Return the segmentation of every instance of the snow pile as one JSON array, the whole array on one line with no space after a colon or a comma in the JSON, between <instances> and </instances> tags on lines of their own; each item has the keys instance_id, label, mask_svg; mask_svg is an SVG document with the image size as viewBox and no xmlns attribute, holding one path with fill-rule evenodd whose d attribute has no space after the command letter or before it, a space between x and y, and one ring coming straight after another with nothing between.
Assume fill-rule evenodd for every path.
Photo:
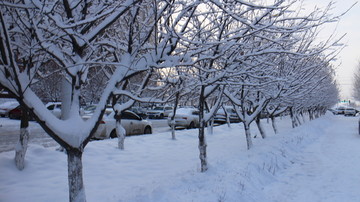
<instances>
[{"instance_id":1,"label":"snow pile","mask_svg":"<svg viewBox=\"0 0 360 202\"><path fill-rule=\"evenodd\" d=\"M204 173L197 172L200 168L197 134L197 130L177 130L177 140L171 140L170 132L148 135L128 137L126 141L126 150L122 151L117 148L117 139L92 142L86 147L83 158L85 189L87 201L198 201L269 201L264 189L276 183L281 174L302 160L301 153L310 146L318 142L327 132L328 128L335 124L332 115L328 115L323 118L308 122L297 128L292 129L289 119L278 120L280 134L274 135L271 129L271 125L262 120L268 134L268 139L254 138L254 146L249 152L246 148L246 141L243 132L243 127L239 124L232 124L230 129L225 125L214 128L214 135L207 135L209 170ZM22 171L18 171L14 164L14 152L8 152L0 153L0 201L68 201L68 192L66 155L51 148L46 148L36 145L30 145L26 158L26 168ZM257 135L257 131L253 129L252 134Z\"/></svg>"}]
</instances>

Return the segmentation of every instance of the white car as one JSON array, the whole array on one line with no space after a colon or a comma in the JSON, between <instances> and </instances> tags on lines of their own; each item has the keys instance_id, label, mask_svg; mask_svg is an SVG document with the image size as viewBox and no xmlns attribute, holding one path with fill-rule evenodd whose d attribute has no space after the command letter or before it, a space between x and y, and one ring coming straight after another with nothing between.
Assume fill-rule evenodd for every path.
<instances>
[{"instance_id":1,"label":"white car","mask_svg":"<svg viewBox=\"0 0 360 202\"><path fill-rule=\"evenodd\" d=\"M51 111L57 118L60 118L61 116L61 102L50 102L45 105L47 109Z\"/></svg>"},{"instance_id":2,"label":"white car","mask_svg":"<svg viewBox=\"0 0 360 202\"><path fill-rule=\"evenodd\" d=\"M357 114L357 110L353 108L346 108L344 111L344 116L356 116Z\"/></svg>"},{"instance_id":3,"label":"white car","mask_svg":"<svg viewBox=\"0 0 360 202\"><path fill-rule=\"evenodd\" d=\"M168 117L169 114L173 112L173 107L169 106L159 106L157 107L153 108L155 109L149 110L147 112L147 116L150 118L158 118L163 119L164 117Z\"/></svg>"},{"instance_id":4,"label":"white car","mask_svg":"<svg viewBox=\"0 0 360 202\"><path fill-rule=\"evenodd\" d=\"M10 110L11 110L17 107L20 104L16 101L8 101L6 102L1 104L0 107L0 116L3 117L7 117Z\"/></svg>"},{"instance_id":5,"label":"white car","mask_svg":"<svg viewBox=\"0 0 360 202\"><path fill-rule=\"evenodd\" d=\"M241 121L236 113L235 109L231 106L225 106L226 114L223 108L220 108L217 112L214 117L214 122L216 123L223 124L227 122L227 116L228 114L229 118L230 123L237 123Z\"/></svg>"},{"instance_id":6,"label":"white car","mask_svg":"<svg viewBox=\"0 0 360 202\"><path fill-rule=\"evenodd\" d=\"M150 121L144 120L133 112L129 111L124 111L121 116L121 124L124 128L126 132L126 136L132 135L147 134L151 134L152 132L152 125ZM105 113L103 118L98 127L98 128L93 137L95 139L102 139L115 138L117 137L116 132L116 121L114 117L115 113L113 110L111 113ZM88 115L82 118L86 119L90 118L90 116Z\"/></svg>"},{"instance_id":7,"label":"white car","mask_svg":"<svg viewBox=\"0 0 360 202\"><path fill-rule=\"evenodd\" d=\"M199 110L195 108L180 108L176 110L175 117L174 116L175 127L180 127L189 129L199 127ZM171 128L172 122L171 124L171 119L172 113L170 113L168 119L168 124Z\"/></svg>"}]
</instances>

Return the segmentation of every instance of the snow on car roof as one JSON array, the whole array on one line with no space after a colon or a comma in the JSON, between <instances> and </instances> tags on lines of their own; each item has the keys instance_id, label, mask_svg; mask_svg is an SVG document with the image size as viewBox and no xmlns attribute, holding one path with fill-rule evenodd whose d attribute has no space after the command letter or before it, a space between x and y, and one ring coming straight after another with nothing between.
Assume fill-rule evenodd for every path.
<instances>
[{"instance_id":1,"label":"snow on car roof","mask_svg":"<svg viewBox=\"0 0 360 202\"><path fill-rule=\"evenodd\" d=\"M186 114L193 113L191 112L198 110L195 108L180 108L176 110L176 113L178 114L182 113L180 114Z\"/></svg>"}]
</instances>

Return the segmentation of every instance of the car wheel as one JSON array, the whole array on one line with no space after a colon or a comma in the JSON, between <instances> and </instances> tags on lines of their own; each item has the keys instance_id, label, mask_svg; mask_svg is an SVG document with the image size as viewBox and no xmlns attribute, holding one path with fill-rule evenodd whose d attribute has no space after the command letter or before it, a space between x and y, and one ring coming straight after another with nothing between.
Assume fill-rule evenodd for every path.
<instances>
[{"instance_id":1,"label":"car wheel","mask_svg":"<svg viewBox=\"0 0 360 202\"><path fill-rule=\"evenodd\" d=\"M160 114L160 117L158 118L163 119L164 118L164 114Z\"/></svg>"},{"instance_id":2,"label":"car wheel","mask_svg":"<svg viewBox=\"0 0 360 202\"><path fill-rule=\"evenodd\" d=\"M144 134L152 134L151 127L147 126L144 131Z\"/></svg>"},{"instance_id":3,"label":"car wheel","mask_svg":"<svg viewBox=\"0 0 360 202\"><path fill-rule=\"evenodd\" d=\"M196 127L195 126L194 122L191 122L189 126L188 125L188 129L192 129Z\"/></svg>"},{"instance_id":4,"label":"car wheel","mask_svg":"<svg viewBox=\"0 0 360 202\"><path fill-rule=\"evenodd\" d=\"M116 129L112 130L110 134L110 138L117 138L116 130L114 130Z\"/></svg>"}]
</instances>

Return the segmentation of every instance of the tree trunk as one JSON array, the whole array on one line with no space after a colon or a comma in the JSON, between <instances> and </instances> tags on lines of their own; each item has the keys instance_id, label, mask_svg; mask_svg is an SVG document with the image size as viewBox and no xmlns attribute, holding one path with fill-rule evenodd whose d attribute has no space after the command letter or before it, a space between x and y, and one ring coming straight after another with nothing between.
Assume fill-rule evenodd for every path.
<instances>
[{"instance_id":1,"label":"tree trunk","mask_svg":"<svg viewBox=\"0 0 360 202\"><path fill-rule=\"evenodd\" d=\"M290 111L290 115L292 123L292 127L294 128L298 126L298 124L296 120L296 116L293 110L291 108Z\"/></svg>"},{"instance_id":2,"label":"tree trunk","mask_svg":"<svg viewBox=\"0 0 360 202\"><path fill-rule=\"evenodd\" d=\"M69 193L69 201L72 202L86 202L85 190L83 181L82 166L82 151L81 151L77 149L69 149L67 150L68 162L68 173Z\"/></svg>"},{"instance_id":3,"label":"tree trunk","mask_svg":"<svg viewBox=\"0 0 360 202\"><path fill-rule=\"evenodd\" d=\"M301 113L302 121L302 123L305 123L305 118L303 110Z\"/></svg>"},{"instance_id":4,"label":"tree trunk","mask_svg":"<svg viewBox=\"0 0 360 202\"><path fill-rule=\"evenodd\" d=\"M301 120L300 122L299 114L296 114L296 117L295 115L297 124L296 126L302 125Z\"/></svg>"},{"instance_id":5,"label":"tree trunk","mask_svg":"<svg viewBox=\"0 0 360 202\"><path fill-rule=\"evenodd\" d=\"M121 121L116 121L116 132L118 139L118 147L120 150L124 150L124 143L126 135L126 131L121 124Z\"/></svg>"},{"instance_id":6,"label":"tree trunk","mask_svg":"<svg viewBox=\"0 0 360 202\"><path fill-rule=\"evenodd\" d=\"M277 125L276 124L276 120L274 116L271 116L272 126L275 134L279 133L278 132Z\"/></svg>"},{"instance_id":7,"label":"tree trunk","mask_svg":"<svg viewBox=\"0 0 360 202\"><path fill-rule=\"evenodd\" d=\"M180 95L180 94L178 91L176 94L176 97L174 105L173 112L172 114L170 123L171 127L172 140L176 140L175 131L175 117L178 103Z\"/></svg>"},{"instance_id":8,"label":"tree trunk","mask_svg":"<svg viewBox=\"0 0 360 202\"><path fill-rule=\"evenodd\" d=\"M118 138L118 147L120 150L124 150L124 143L126 135L126 131L121 124L121 112L116 112L116 117L115 115L116 123L116 134Z\"/></svg>"},{"instance_id":9,"label":"tree trunk","mask_svg":"<svg viewBox=\"0 0 360 202\"><path fill-rule=\"evenodd\" d=\"M230 129L231 127L231 123L229 114L227 112L226 119L227 125Z\"/></svg>"},{"instance_id":10,"label":"tree trunk","mask_svg":"<svg viewBox=\"0 0 360 202\"><path fill-rule=\"evenodd\" d=\"M262 138L264 139L265 137L266 139L266 135L265 131L262 126L259 115L256 117L255 123L256 122L258 128Z\"/></svg>"},{"instance_id":11,"label":"tree trunk","mask_svg":"<svg viewBox=\"0 0 360 202\"><path fill-rule=\"evenodd\" d=\"M215 119L211 119L210 124L209 123L207 129L208 127L208 134L212 134L211 135L213 134L214 120Z\"/></svg>"},{"instance_id":12,"label":"tree trunk","mask_svg":"<svg viewBox=\"0 0 360 202\"><path fill-rule=\"evenodd\" d=\"M23 114L21 118L20 130L20 134L19 141L16 146L15 149L16 153L15 154L15 162L16 166L19 170L23 170L25 167L25 155L27 150L29 137L29 132L28 128L29 124L29 120L28 113L24 110L26 109L21 109L23 110Z\"/></svg>"},{"instance_id":13,"label":"tree trunk","mask_svg":"<svg viewBox=\"0 0 360 202\"><path fill-rule=\"evenodd\" d=\"M199 159L200 157L201 167L201 172L205 172L208 169L207 164L207 159L206 148L207 146L205 136L205 129L204 110L205 105L204 88L206 87L202 87L200 95L199 104L199 119L200 123L199 132L198 139L199 137L199 143L198 147L200 152Z\"/></svg>"},{"instance_id":14,"label":"tree trunk","mask_svg":"<svg viewBox=\"0 0 360 202\"><path fill-rule=\"evenodd\" d=\"M243 121L245 130L247 145L247 146L248 151L251 147L252 149L252 139L251 135L250 128L249 124L248 124L244 122Z\"/></svg>"},{"instance_id":15,"label":"tree trunk","mask_svg":"<svg viewBox=\"0 0 360 202\"><path fill-rule=\"evenodd\" d=\"M205 172L208 169L207 164L207 157L206 148L207 146L205 136L205 130L204 132L205 127L201 125L204 125L203 120L201 120L199 131L199 145L198 147L200 152L199 159L200 157L201 167L201 172Z\"/></svg>"},{"instance_id":16,"label":"tree trunk","mask_svg":"<svg viewBox=\"0 0 360 202\"><path fill-rule=\"evenodd\" d=\"M67 80L65 76L62 79L61 88L61 92L62 98L61 96L62 101L61 112L61 119L64 120L68 119L70 117L71 99L72 91L72 87L71 83Z\"/></svg>"}]
</instances>

